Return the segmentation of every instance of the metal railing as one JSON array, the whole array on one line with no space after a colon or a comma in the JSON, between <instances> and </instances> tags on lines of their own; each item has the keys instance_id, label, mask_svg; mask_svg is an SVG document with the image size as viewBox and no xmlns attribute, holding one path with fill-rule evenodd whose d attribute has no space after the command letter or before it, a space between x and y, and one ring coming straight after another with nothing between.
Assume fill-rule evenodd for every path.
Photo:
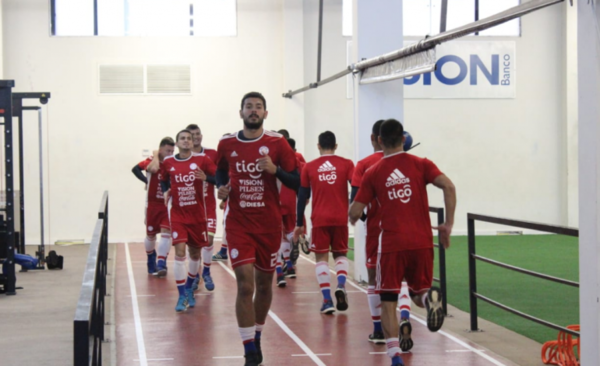
<instances>
[{"instance_id":1,"label":"metal railing","mask_svg":"<svg viewBox=\"0 0 600 366\"><path fill-rule=\"evenodd\" d=\"M433 277L434 281L439 282L440 286L443 296L442 301L444 314L447 315L447 292L446 271L446 267L445 250L442 245L434 244L434 247L438 247L439 264L439 278ZM445 222L444 209L439 207L435 207L429 206L429 213L437 213L437 222L439 226ZM438 244L440 241L441 236L438 232Z\"/></svg>"},{"instance_id":2,"label":"metal railing","mask_svg":"<svg viewBox=\"0 0 600 366\"><path fill-rule=\"evenodd\" d=\"M576 282L563 279L532 271L493 260L476 254L475 237L475 221L479 221L522 228L563 235L578 237L579 233L578 229L516 220L467 213L468 225L468 249L469 271L470 313L470 325L472 331L478 331L478 321L477 298L490 304L519 316L550 328L570 334L578 337L580 333L558 325L538 318L509 307L494 300L482 295L477 292L476 269L476 260L478 260L504 268L532 276L578 288L579 284Z\"/></svg>"},{"instance_id":3,"label":"metal railing","mask_svg":"<svg viewBox=\"0 0 600 366\"><path fill-rule=\"evenodd\" d=\"M105 191L102 198L90 246L74 320L74 337L73 344L74 366L102 366L102 341L104 341L106 281L108 252L108 192Z\"/></svg>"}]
</instances>

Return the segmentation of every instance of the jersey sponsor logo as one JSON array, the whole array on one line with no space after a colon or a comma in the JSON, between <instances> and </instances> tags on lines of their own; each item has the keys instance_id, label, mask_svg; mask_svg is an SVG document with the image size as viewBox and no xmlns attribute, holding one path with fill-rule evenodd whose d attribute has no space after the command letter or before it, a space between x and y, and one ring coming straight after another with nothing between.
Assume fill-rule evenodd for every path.
<instances>
[{"instance_id":1,"label":"jersey sponsor logo","mask_svg":"<svg viewBox=\"0 0 600 366\"><path fill-rule=\"evenodd\" d=\"M410 184L407 184L402 187L398 188L392 188L392 189L388 191L388 196L390 200L393 200L398 199L403 203L408 203L410 200L411 195L412 197L412 190L410 186Z\"/></svg>"},{"instance_id":2,"label":"jersey sponsor logo","mask_svg":"<svg viewBox=\"0 0 600 366\"><path fill-rule=\"evenodd\" d=\"M319 167L318 172L324 172L335 171L336 169L336 167L328 161L327 161Z\"/></svg>"},{"instance_id":3,"label":"jersey sponsor logo","mask_svg":"<svg viewBox=\"0 0 600 366\"><path fill-rule=\"evenodd\" d=\"M236 168L237 172L242 173L249 173L250 177L256 179L257 179L261 178L263 169L255 162L247 163L243 160L240 162L236 162Z\"/></svg>"},{"instance_id":4,"label":"jersey sponsor logo","mask_svg":"<svg viewBox=\"0 0 600 366\"><path fill-rule=\"evenodd\" d=\"M187 174L183 174L181 173L177 175L174 176L176 182L179 183L183 183L187 186L189 187L193 186L195 179L196 179L193 171L192 171Z\"/></svg>"},{"instance_id":5,"label":"jersey sponsor logo","mask_svg":"<svg viewBox=\"0 0 600 366\"><path fill-rule=\"evenodd\" d=\"M410 179L404 176L403 172L402 174L397 168L390 174L391 175L387 178L386 187L390 187L395 185L406 184L410 183Z\"/></svg>"},{"instance_id":6,"label":"jersey sponsor logo","mask_svg":"<svg viewBox=\"0 0 600 366\"><path fill-rule=\"evenodd\" d=\"M254 202L240 201L239 205L240 205L241 208L256 208L265 207L265 203L263 202Z\"/></svg>"},{"instance_id":7,"label":"jersey sponsor logo","mask_svg":"<svg viewBox=\"0 0 600 366\"><path fill-rule=\"evenodd\" d=\"M325 181L329 184L334 184L336 180L337 176L335 171L332 171L334 172L328 173L319 174L319 181Z\"/></svg>"},{"instance_id":8,"label":"jersey sponsor logo","mask_svg":"<svg viewBox=\"0 0 600 366\"><path fill-rule=\"evenodd\" d=\"M198 167L199 166L195 163L191 163L190 165L190 169L192 170L196 170Z\"/></svg>"},{"instance_id":9,"label":"jersey sponsor logo","mask_svg":"<svg viewBox=\"0 0 600 366\"><path fill-rule=\"evenodd\" d=\"M269 148L266 146L261 146L259 149L259 153L264 156L268 154L269 152Z\"/></svg>"},{"instance_id":10,"label":"jersey sponsor logo","mask_svg":"<svg viewBox=\"0 0 600 366\"><path fill-rule=\"evenodd\" d=\"M231 257L232 259L236 259L239 255L239 253L237 249L232 249L230 252Z\"/></svg>"},{"instance_id":11,"label":"jersey sponsor logo","mask_svg":"<svg viewBox=\"0 0 600 366\"><path fill-rule=\"evenodd\" d=\"M238 155L236 151L234 151L231 153L231 157L237 157Z\"/></svg>"},{"instance_id":12,"label":"jersey sponsor logo","mask_svg":"<svg viewBox=\"0 0 600 366\"><path fill-rule=\"evenodd\" d=\"M248 193L243 193L241 194L240 195L240 199L243 200L258 201L262 201L263 199L263 193L252 193L246 194Z\"/></svg>"}]
</instances>

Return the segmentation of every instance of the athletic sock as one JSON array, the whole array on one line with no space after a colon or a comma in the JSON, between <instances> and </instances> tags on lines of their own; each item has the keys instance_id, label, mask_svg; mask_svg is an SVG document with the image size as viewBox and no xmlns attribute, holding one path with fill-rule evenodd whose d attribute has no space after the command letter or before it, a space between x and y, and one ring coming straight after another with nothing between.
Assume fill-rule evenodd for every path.
<instances>
[{"instance_id":1,"label":"athletic sock","mask_svg":"<svg viewBox=\"0 0 600 366\"><path fill-rule=\"evenodd\" d=\"M186 272L185 265L185 257L181 257L175 256L175 261L174 270L175 278L179 295L185 295Z\"/></svg>"},{"instance_id":2,"label":"athletic sock","mask_svg":"<svg viewBox=\"0 0 600 366\"><path fill-rule=\"evenodd\" d=\"M251 352L257 352L254 341L255 331L255 326L251 326L253 327L239 328L239 332L244 346L245 354L247 354Z\"/></svg>"},{"instance_id":3,"label":"athletic sock","mask_svg":"<svg viewBox=\"0 0 600 366\"><path fill-rule=\"evenodd\" d=\"M199 260L192 260L190 257L188 267L188 275L185 287L188 289L191 289L194 281L198 273L199 264Z\"/></svg>"},{"instance_id":4,"label":"athletic sock","mask_svg":"<svg viewBox=\"0 0 600 366\"><path fill-rule=\"evenodd\" d=\"M327 262L317 262L315 270L318 282L325 301L331 301L332 299L330 291L330 284L329 267Z\"/></svg>"},{"instance_id":5,"label":"athletic sock","mask_svg":"<svg viewBox=\"0 0 600 366\"><path fill-rule=\"evenodd\" d=\"M202 255L203 267L202 276L210 275L210 268L212 261L213 246L209 246L211 247L203 247L202 250Z\"/></svg>"},{"instance_id":6,"label":"athletic sock","mask_svg":"<svg viewBox=\"0 0 600 366\"><path fill-rule=\"evenodd\" d=\"M410 318L411 304L411 300L407 283L403 280L402 284L399 298L398 305L400 312L400 320L409 320Z\"/></svg>"},{"instance_id":7,"label":"athletic sock","mask_svg":"<svg viewBox=\"0 0 600 366\"><path fill-rule=\"evenodd\" d=\"M399 345L399 338L395 337L397 338L387 338L386 340L387 352L388 356L392 359L392 365L396 365L401 363L401 351Z\"/></svg>"},{"instance_id":8,"label":"athletic sock","mask_svg":"<svg viewBox=\"0 0 600 366\"><path fill-rule=\"evenodd\" d=\"M171 237L170 233L161 233L159 242L157 248L158 262L163 261L163 264L166 264L167 257L171 246Z\"/></svg>"},{"instance_id":9,"label":"athletic sock","mask_svg":"<svg viewBox=\"0 0 600 366\"><path fill-rule=\"evenodd\" d=\"M264 325L265 324L260 324L256 323L255 326L255 339L260 339L261 337L262 332Z\"/></svg>"},{"instance_id":10,"label":"athletic sock","mask_svg":"<svg viewBox=\"0 0 600 366\"><path fill-rule=\"evenodd\" d=\"M156 237L151 238L148 236L147 236L144 241L145 248L147 255L150 255L154 253L155 251L156 241Z\"/></svg>"},{"instance_id":11,"label":"athletic sock","mask_svg":"<svg viewBox=\"0 0 600 366\"><path fill-rule=\"evenodd\" d=\"M375 286L368 286L368 293L367 293L369 308L371 315L374 327L374 332L382 332L381 317L381 302L380 295L375 294Z\"/></svg>"},{"instance_id":12,"label":"athletic sock","mask_svg":"<svg viewBox=\"0 0 600 366\"><path fill-rule=\"evenodd\" d=\"M335 269L337 277L338 283L338 287L344 288L346 283L347 276L349 267L349 263L346 257L342 256L335 259Z\"/></svg>"}]
</instances>

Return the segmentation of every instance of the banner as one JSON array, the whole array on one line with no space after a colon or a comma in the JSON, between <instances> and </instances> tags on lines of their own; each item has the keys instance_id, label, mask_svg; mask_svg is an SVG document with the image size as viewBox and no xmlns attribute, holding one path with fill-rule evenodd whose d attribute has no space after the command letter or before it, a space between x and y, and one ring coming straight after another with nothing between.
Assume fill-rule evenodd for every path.
<instances>
[{"instance_id":1,"label":"banner","mask_svg":"<svg viewBox=\"0 0 600 366\"><path fill-rule=\"evenodd\" d=\"M436 47L437 59L437 68L435 72L419 75L404 79L404 99L427 99L438 98L461 99L502 98L516 98L516 45L514 41L453 41ZM405 42L406 46L411 42Z\"/></svg>"}]
</instances>

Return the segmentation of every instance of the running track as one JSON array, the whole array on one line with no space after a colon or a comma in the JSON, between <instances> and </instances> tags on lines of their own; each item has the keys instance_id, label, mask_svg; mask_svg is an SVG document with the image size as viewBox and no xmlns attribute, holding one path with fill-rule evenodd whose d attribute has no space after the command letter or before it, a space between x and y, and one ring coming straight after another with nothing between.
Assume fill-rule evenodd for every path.
<instances>
[{"instance_id":1,"label":"running track","mask_svg":"<svg viewBox=\"0 0 600 366\"><path fill-rule=\"evenodd\" d=\"M197 306L179 315L173 310L178 296L173 275L172 252L169 259L169 272L166 278L156 278L146 273L146 258L143 243L131 243L118 246L114 295L115 299L117 366L139 365L144 366L244 365L243 351L235 316L235 303L236 285L233 272L228 265L212 262L211 271L216 287L215 292L208 292L202 287L196 294ZM301 256L297 264L297 279L288 279L288 286L282 289L275 287L271 312L263 331L262 344L265 365L391 365L384 345L375 345L366 340L372 329L365 289L347 283L349 309L345 312L337 312L332 315L322 315L319 311L321 298L314 272L314 263L308 256ZM403 356L406 365L513 365L473 343L442 331L433 334L428 331L422 318L412 316L414 348ZM332 272L332 289L335 285L335 277Z\"/></svg>"}]
</instances>

